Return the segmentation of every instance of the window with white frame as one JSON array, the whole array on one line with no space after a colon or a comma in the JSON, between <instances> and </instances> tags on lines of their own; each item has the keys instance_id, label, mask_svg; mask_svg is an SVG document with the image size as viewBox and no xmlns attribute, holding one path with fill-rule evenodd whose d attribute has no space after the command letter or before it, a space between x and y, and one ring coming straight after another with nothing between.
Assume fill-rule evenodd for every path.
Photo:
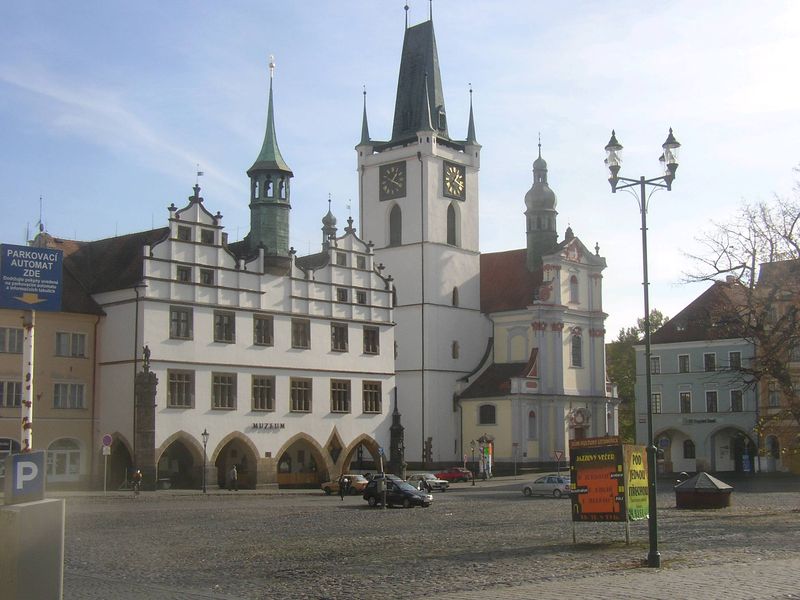
<instances>
[{"instance_id":1,"label":"window with white frame","mask_svg":"<svg viewBox=\"0 0 800 600\"><path fill-rule=\"evenodd\" d=\"M691 407L691 392L684 391L679 393L680 411L682 413L687 414L692 412Z\"/></svg>"},{"instance_id":2,"label":"window with white frame","mask_svg":"<svg viewBox=\"0 0 800 600\"><path fill-rule=\"evenodd\" d=\"M180 266L176 266L176 277L177 281L186 283L191 282L192 278L192 271L191 267L187 266Z\"/></svg>"},{"instance_id":3,"label":"window with white frame","mask_svg":"<svg viewBox=\"0 0 800 600\"><path fill-rule=\"evenodd\" d=\"M85 399L84 395L85 387L84 383L55 383L53 394L53 407L57 409L85 409Z\"/></svg>"},{"instance_id":4,"label":"window with white frame","mask_svg":"<svg viewBox=\"0 0 800 600\"><path fill-rule=\"evenodd\" d=\"M737 351L730 351L729 354L729 366L731 370L741 370L741 352Z\"/></svg>"},{"instance_id":5,"label":"window with white frame","mask_svg":"<svg viewBox=\"0 0 800 600\"><path fill-rule=\"evenodd\" d=\"M82 333L56 332L56 355L63 357L86 357L86 334Z\"/></svg>"},{"instance_id":6,"label":"window with white frame","mask_svg":"<svg viewBox=\"0 0 800 600\"><path fill-rule=\"evenodd\" d=\"M339 266L347 266L347 255L343 252L336 252L336 265Z\"/></svg>"},{"instance_id":7,"label":"window with white frame","mask_svg":"<svg viewBox=\"0 0 800 600\"><path fill-rule=\"evenodd\" d=\"M351 388L349 380L331 380L330 397L331 395L331 412L338 413L350 413L350 400L351 396L350 392Z\"/></svg>"},{"instance_id":8,"label":"window with white frame","mask_svg":"<svg viewBox=\"0 0 800 600\"><path fill-rule=\"evenodd\" d=\"M338 352L348 352L348 325L345 323L331 323L331 350Z\"/></svg>"},{"instance_id":9,"label":"window with white frame","mask_svg":"<svg viewBox=\"0 0 800 600\"><path fill-rule=\"evenodd\" d=\"M367 303L367 292L362 290L357 290L356 293L356 300L357 304L362 305L366 305Z\"/></svg>"},{"instance_id":10,"label":"window with white frame","mask_svg":"<svg viewBox=\"0 0 800 600\"><path fill-rule=\"evenodd\" d=\"M182 370L168 370L167 406L170 408L192 408L194 404L194 372Z\"/></svg>"},{"instance_id":11,"label":"window with white frame","mask_svg":"<svg viewBox=\"0 0 800 600\"><path fill-rule=\"evenodd\" d=\"M21 407L22 389L22 381L4 380L0 380L0 408L17 408Z\"/></svg>"},{"instance_id":12,"label":"window with white frame","mask_svg":"<svg viewBox=\"0 0 800 600\"><path fill-rule=\"evenodd\" d=\"M706 412L711 413L716 413L718 410L718 392L715 390L708 390L705 392L706 398Z\"/></svg>"},{"instance_id":13,"label":"window with white frame","mask_svg":"<svg viewBox=\"0 0 800 600\"><path fill-rule=\"evenodd\" d=\"M214 270L212 269L200 268L200 283L203 285L207 285L211 286L215 284L214 277Z\"/></svg>"},{"instance_id":14,"label":"window with white frame","mask_svg":"<svg viewBox=\"0 0 800 600\"><path fill-rule=\"evenodd\" d=\"M661 360L660 356L650 356L650 368L651 374L661 374Z\"/></svg>"},{"instance_id":15,"label":"window with white frame","mask_svg":"<svg viewBox=\"0 0 800 600\"><path fill-rule=\"evenodd\" d=\"M730 393L731 408L731 412L743 412L743 392L740 388L739 390L731 390Z\"/></svg>"},{"instance_id":16,"label":"window with white frame","mask_svg":"<svg viewBox=\"0 0 800 600\"><path fill-rule=\"evenodd\" d=\"M235 313L228 311L214 311L214 342L231 343L235 343Z\"/></svg>"},{"instance_id":17,"label":"window with white frame","mask_svg":"<svg viewBox=\"0 0 800 600\"><path fill-rule=\"evenodd\" d=\"M711 372L716 370L716 353L704 353L704 371Z\"/></svg>"},{"instance_id":18,"label":"window with white frame","mask_svg":"<svg viewBox=\"0 0 800 600\"><path fill-rule=\"evenodd\" d=\"M178 226L177 231L177 239L181 241L191 241L191 228L187 226Z\"/></svg>"},{"instance_id":19,"label":"window with white frame","mask_svg":"<svg viewBox=\"0 0 800 600\"><path fill-rule=\"evenodd\" d=\"M201 229L200 243L208 245L214 245L214 231L207 229Z\"/></svg>"},{"instance_id":20,"label":"window with white frame","mask_svg":"<svg viewBox=\"0 0 800 600\"><path fill-rule=\"evenodd\" d=\"M24 336L23 329L19 328L0 327L0 353L8 353L21 354L22 352Z\"/></svg>"},{"instance_id":21,"label":"window with white frame","mask_svg":"<svg viewBox=\"0 0 800 600\"><path fill-rule=\"evenodd\" d=\"M290 412L311 412L312 404L312 383L311 379L297 378L290 378Z\"/></svg>"},{"instance_id":22,"label":"window with white frame","mask_svg":"<svg viewBox=\"0 0 800 600\"><path fill-rule=\"evenodd\" d=\"M679 373L686 373L690 372L690 358L688 354L683 354L678 356L678 369Z\"/></svg>"},{"instance_id":23,"label":"window with white frame","mask_svg":"<svg viewBox=\"0 0 800 600\"><path fill-rule=\"evenodd\" d=\"M373 381L364 381L362 386L363 413L382 413L382 389L381 382Z\"/></svg>"},{"instance_id":24,"label":"window with white frame","mask_svg":"<svg viewBox=\"0 0 800 600\"><path fill-rule=\"evenodd\" d=\"M263 346L272 346L274 343L274 323L272 315L253 315L253 341L254 345Z\"/></svg>"},{"instance_id":25,"label":"window with white frame","mask_svg":"<svg viewBox=\"0 0 800 600\"><path fill-rule=\"evenodd\" d=\"M303 349L308 349L311 347L310 330L310 321L306 319L292 319L291 324L291 342L292 348Z\"/></svg>"},{"instance_id":26,"label":"window with white frame","mask_svg":"<svg viewBox=\"0 0 800 600\"><path fill-rule=\"evenodd\" d=\"M377 327L365 326L363 328L363 350L364 354L379 354L380 345L379 330Z\"/></svg>"},{"instance_id":27,"label":"window with white frame","mask_svg":"<svg viewBox=\"0 0 800 600\"><path fill-rule=\"evenodd\" d=\"M252 375L252 410L257 411L275 411L275 378L272 376Z\"/></svg>"},{"instance_id":28,"label":"window with white frame","mask_svg":"<svg viewBox=\"0 0 800 600\"><path fill-rule=\"evenodd\" d=\"M348 302L348 290L345 288L337 288L336 291L337 301L340 302Z\"/></svg>"},{"instance_id":29,"label":"window with white frame","mask_svg":"<svg viewBox=\"0 0 800 600\"><path fill-rule=\"evenodd\" d=\"M231 410L236 408L236 375L233 373L214 373L212 376L212 409L226 409Z\"/></svg>"},{"instance_id":30,"label":"window with white frame","mask_svg":"<svg viewBox=\"0 0 800 600\"><path fill-rule=\"evenodd\" d=\"M170 306L170 339L192 339L193 333L193 312L192 307Z\"/></svg>"},{"instance_id":31,"label":"window with white frame","mask_svg":"<svg viewBox=\"0 0 800 600\"><path fill-rule=\"evenodd\" d=\"M366 269L367 261L365 256L361 255L357 255L356 258L356 263L357 269L364 270Z\"/></svg>"},{"instance_id":32,"label":"window with white frame","mask_svg":"<svg viewBox=\"0 0 800 600\"><path fill-rule=\"evenodd\" d=\"M46 468L48 481L78 481L80 474L80 467L81 457L80 448L78 444L75 440L63 438L55 441L47 448Z\"/></svg>"},{"instance_id":33,"label":"window with white frame","mask_svg":"<svg viewBox=\"0 0 800 600\"><path fill-rule=\"evenodd\" d=\"M653 414L658 414L662 413L662 394L659 392L653 392L651 395L651 404Z\"/></svg>"}]
</instances>

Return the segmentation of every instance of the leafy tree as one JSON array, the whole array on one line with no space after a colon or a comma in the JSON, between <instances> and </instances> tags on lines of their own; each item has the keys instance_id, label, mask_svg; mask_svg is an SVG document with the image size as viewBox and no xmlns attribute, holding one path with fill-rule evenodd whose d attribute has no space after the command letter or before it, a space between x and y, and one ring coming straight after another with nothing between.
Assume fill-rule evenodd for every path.
<instances>
[{"instance_id":1,"label":"leafy tree","mask_svg":"<svg viewBox=\"0 0 800 600\"><path fill-rule=\"evenodd\" d=\"M800 185L796 185L794 197L788 198L777 197L770 202L744 203L729 221L712 223L712 227L700 237L701 251L688 256L694 261L695 269L686 275L689 281L717 280L723 277L741 284L741 292L734 315L717 315L718 322L732 324L743 338L754 344L756 355L752 362L742 364L738 371L747 384L760 387L763 398L774 385L780 390L783 400L777 408L762 412L756 431L762 436L766 431L778 432L794 454L800 454L800 371L797 364L800 359L800 234Z\"/></svg>"},{"instance_id":2,"label":"leafy tree","mask_svg":"<svg viewBox=\"0 0 800 600\"><path fill-rule=\"evenodd\" d=\"M617 386L618 397L620 398L619 415L619 425L620 435L623 441L631 443L635 441L635 393L636 371L634 346L642 342L644 331L644 318L638 318L636 326L620 329L617 339L607 345L606 350L607 373L610 381ZM652 309L650 313L650 322L651 334L670 319L664 316L658 309Z\"/></svg>"}]
</instances>

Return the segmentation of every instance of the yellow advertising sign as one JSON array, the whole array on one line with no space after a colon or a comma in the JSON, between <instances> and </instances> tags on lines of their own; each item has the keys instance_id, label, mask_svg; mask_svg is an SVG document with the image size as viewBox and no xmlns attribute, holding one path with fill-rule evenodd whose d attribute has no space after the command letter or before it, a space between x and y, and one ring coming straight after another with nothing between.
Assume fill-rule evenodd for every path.
<instances>
[{"instance_id":1,"label":"yellow advertising sign","mask_svg":"<svg viewBox=\"0 0 800 600\"><path fill-rule=\"evenodd\" d=\"M645 446L623 445L624 459L624 480L628 520L640 520L649 518L649 495L648 466Z\"/></svg>"}]
</instances>

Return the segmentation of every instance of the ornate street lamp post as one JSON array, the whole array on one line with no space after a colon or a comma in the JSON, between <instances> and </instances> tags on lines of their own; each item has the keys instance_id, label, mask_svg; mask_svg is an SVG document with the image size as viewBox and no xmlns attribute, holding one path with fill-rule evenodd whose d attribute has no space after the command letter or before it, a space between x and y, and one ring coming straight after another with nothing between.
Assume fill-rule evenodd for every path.
<instances>
[{"instance_id":1,"label":"ornate street lamp post","mask_svg":"<svg viewBox=\"0 0 800 600\"><path fill-rule=\"evenodd\" d=\"M622 146L617 139L613 130L611 138L605 148L607 155L605 162L611 174L609 180L613 194L618 190L626 189L636 198L641 216L644 310L645 366L648 436L649 506L649 552L647 560L648 567L661 567L661 558L658 549L656 462L656 449L653 430L652 393L650 358L651 354L649 294L647 245L647 224L646 217L650 197L659 187L670 191L678 165L677 155L680 145L675 138L670 127L668 137L662 146L663 152L660 158L664 172L662 176L648 179L643 176L638 179L630 179L619 176L622 161L621 156ZM654 188L648 196L647 186ZM638 186L638 197L636 192Z\"/></svg>"},{"instance_id":2,"label":"ornate street lamp post","mask_svg":"<svg viewBox=\"0 0 800 600\"><path fill-rule=\"evenodd\" d=\"M203 463L202 486L202 490L204 494L207 493L206 476L207 452L206 454L208 440L210 435L205 427L201 435L202 440L203 444Z\"/></svg>"},{"instance_id":3,"label":"ornate street lamp post","mask_svg":"<svg viewBox=\"0 0 800 600\"><path fill-rule=\"evenodd\" d=\"M475 469L476 465L475 460L475 442L473 439L470 443L471 452L472 456L472 486L475 486L475 475L476 477Z\"/></svg>"}]
</instances>

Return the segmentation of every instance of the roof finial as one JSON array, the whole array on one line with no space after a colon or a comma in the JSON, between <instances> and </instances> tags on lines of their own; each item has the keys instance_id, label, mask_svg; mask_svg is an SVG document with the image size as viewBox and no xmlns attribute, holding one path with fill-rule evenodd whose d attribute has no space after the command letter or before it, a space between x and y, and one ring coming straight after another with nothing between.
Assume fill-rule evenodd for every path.
<instances>
[{"instance_id":1,"label":"roof finial","mask_svg":"<svg viewBox=\"0 0 800 600\"><path fill-rule=\"evenodd\" d=\"M199 163L196 163L196 185L199 185L199 178L200 176L204 176L204 173L201 169L200 171L200 167Z\"/></svg>"},{"instance_id":2,"label":"roof finial","mask_svg":"<svg viewBox=\"0 0 800 600\"><path fill-rule=\"evenodd\" d=\"M538 136L538 155L540 159L541 157L541 146L542 148L541 139L541 134L539 131Z\"/></svg>"},{"instance_id":3,"label":"roof finial","mask_svg":"<svg viewBox=\"0 0 800 600\"><path fill-rule=\"evenodd\" d=\"M405 28L408 29L408 17L409 5L407 4L406 3L404 7L405 13Z\"/></svg>"},{"instance_id":4,"label":"roof finial","mask_svg":"<svg viewBox=\"0 0 800 600\"><path fill-rule=\"evenodd\" d=\"M330 213L331 207L331 194L329 191L328 195L328 199L329 211Z\"/></svg>"},{"instance_id":5,"label":"roof finial","mask_svg":"<svg viewBox=\"0 0 800 600\"><path fill-rule=\"evenodd\" d=\"M269 55L269 60L270 80L272 80L274 76L274 72L276 64L275 63L274 55Z\"/></svg>"}]
</instances>

